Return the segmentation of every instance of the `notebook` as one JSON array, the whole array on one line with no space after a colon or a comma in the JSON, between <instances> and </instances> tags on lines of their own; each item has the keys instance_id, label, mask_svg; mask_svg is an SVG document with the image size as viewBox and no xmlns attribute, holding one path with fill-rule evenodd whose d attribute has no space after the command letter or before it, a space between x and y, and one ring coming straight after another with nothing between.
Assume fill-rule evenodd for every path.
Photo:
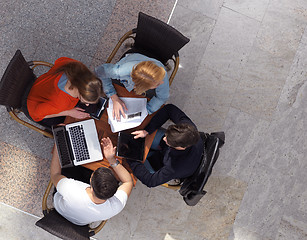
<instances>
[{"instance_id":1,"label":"notebook","mask_svg":"<svg viewBox=\"0 0 307 240\"><path fill-rule=\"evenodd\" d=\"M62 168L76 166L96 161L104 159L103 157L100 145L96 128L95 123L93 119L90 119L79 122L68 124L65 126L53 126L52 129L56 146L58 151L60 162Z\"/></svg>"},{"instance_id":2,"label":"notebook","mask_svg":"<svg viewBox=\"0 0 307 240\"><path fill-rule=\"evenodd\" d=\"M143 161L144 153L145 142L145 138L142 138L134 139L134 135L125 133L123 132L119 132L118 137L117 151L116 155L120 157L126 158L126 159L134 161L138 161L142 162Z\"/></svg>"}]
</instances>

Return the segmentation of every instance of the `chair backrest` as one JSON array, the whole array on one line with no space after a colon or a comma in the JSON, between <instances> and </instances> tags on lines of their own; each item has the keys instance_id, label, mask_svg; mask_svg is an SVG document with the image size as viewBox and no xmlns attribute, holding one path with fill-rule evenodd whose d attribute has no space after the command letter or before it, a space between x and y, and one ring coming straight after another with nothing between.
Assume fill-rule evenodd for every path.
<instances>
[{"instance_id":1,"label":"chair backrest","mask_svg":"<svg viewBox=\"0 0 307 240\"><path fill-rule=\"evenodd\" d=\"M0 84L0 104L8 107L17 108L22 108L22 100L27 88L32 85L36 78L31 68L29 67L20 50L17 50L6 69L2 77Z\"/></svg>"},{"instance_id":2,"label":"chair backrest","mask_svg":"<svg viewBox=\"0 0 307 240\"><path fill-rule=\"evenodd\" d=\"M162 21L153 17L140 12L138 17L138 21L136 31L135 42L133 48L134 52L138 52L150 57L154 58L160 61L164 64L174 55L178 55L178 51L186 44L190 41L190 40L178 31L169 25Z\"/></svg>"},{"instance_id":3,"label":"chair backrest","mask_svg":"<svg viewBox=\"0 0 307 240\"><path fill-rule=\"evenodd\" d=\"M58 237L65 240L89 240L91 236L95 233L91 233L88 225L84 226L78 226L70 222L59 214L55 209L53 209L48 213L41 219L35 223L35 225Z\"/></svg>"},{"instance_id":4,"label":"chair backrest","mask_svg":"<svg viewBox=\"0 0 307 240\"><path fill-rule=\"evenodd\" d=\"M204 142L204 151L202 157L201 163L196 171L192 176L185 179L179 191L179 193L183 196L184 200L189 206L193 206L197 204L201 197L207 193L203 189L208 180L209 176L211 175L213 166L216 162L219 155L219 148L223 146L225 141L225 135L222 131L217 133L210 133L212 134L201 133L201 136Z\"/></svg>"}]
</instances>

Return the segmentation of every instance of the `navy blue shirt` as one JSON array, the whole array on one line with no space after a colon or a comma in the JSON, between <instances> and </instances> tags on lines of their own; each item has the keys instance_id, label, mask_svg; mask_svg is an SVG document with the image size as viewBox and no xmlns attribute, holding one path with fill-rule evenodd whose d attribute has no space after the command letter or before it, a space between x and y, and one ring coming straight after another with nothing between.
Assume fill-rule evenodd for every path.
<instances>
[{"instance_id":1,"label":"navy blue shirt","mask_svg":"<svg viewBox=\"0 0 307 240\"><path fill-rule=\"evenodd\" d=\"M150 173L142 163L133 161L128 161L134 175L144 184L149 187L154 187L160 185L169 181L176 178L185 178L191 176L195 172L199 165L201 160L201 156L204 149L203 142L200 138L196 144L189 147L184 150L177 150L173 148L169 147L165 145L162 151L163 155L161 161L162 159L162 167L154 173ZM186 114L173 104L168 104L163 107L152 119L148 126L144 129L150 134L163 125L167 120L172 120L175 124L184 123L188 123L196 127L195 125Z\"/></svg>"}]
</instances>

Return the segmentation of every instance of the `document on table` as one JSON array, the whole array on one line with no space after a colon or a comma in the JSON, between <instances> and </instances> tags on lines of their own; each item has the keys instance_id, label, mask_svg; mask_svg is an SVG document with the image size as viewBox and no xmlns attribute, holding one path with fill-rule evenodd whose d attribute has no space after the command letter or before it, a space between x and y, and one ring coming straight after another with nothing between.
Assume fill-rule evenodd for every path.
<instances>
[{"instance_id":1,"label":"document on table","mask_svg":"<svg viewBox=\"0 0 307 240\"><path fill-rule=\"evenodd\" d=\"M139 126L141 124L148 114L146 106L147 102L147 98L120 98L125 104L127 108L126 114L126 118L125 119L122 115L120 121L113 119L113 114L112 116L113 108L113 103L112 99L109 99L109 105L107 109L108 117L108 122L111 126L111 130L113 133L132 128Z\"/></svg>"}]
</instances>

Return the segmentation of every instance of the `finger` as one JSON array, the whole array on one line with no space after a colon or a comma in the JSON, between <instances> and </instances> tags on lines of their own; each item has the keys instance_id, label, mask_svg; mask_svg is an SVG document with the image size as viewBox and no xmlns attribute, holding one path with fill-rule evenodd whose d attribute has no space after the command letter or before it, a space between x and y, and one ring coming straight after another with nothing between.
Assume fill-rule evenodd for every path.
<instances>
[{"instance_id":1,"label":"finger","mask_svg":"<svg viewBox=\"0 0 307 240\"><path fill-rule=\"evenodd\" d=\"M139 134L139 131L135 131L130 134L136 135Z\"/></svg>"},{"instance_id":2,"label":"finger","mask_svg":"<svg viewBox=\"0 0 307 240\"><path fill-rule=\"evenodd\" d=\"M121 115L119 111L118 113L117 111L116 116L117 121L120 121L120 117Z\"/></svg>"},{"instance_id":3,"label":"finger","mask_svg":"<svg viewBox=\"0 0 307 240\"><path fill-rule=\"evenodd\" d=\"M135 134L134 139L136 139L140 138L140 135L136 135Z\"/></svg>"},{"instance_id":4,"label":"finger","mask_svg":"<svg viewBox=\"0 0 307 240\"><path fill-rule=\"evenodd\" d=\"M109 137L108 138L107 136L106 141L108 144L112 143Z\"/></svg>"},{"instance_id":5,"label":"finger","mask_svg":"<svg viewBox=\"0 0 307 240\"><path fill-rule=\"evenodd\" d=\"M129 110L127 108L124 102L123 104L123 108L127 111Z\"/></svg>"},{"instance_id":6,"label":"finger","mask_svg":"<svg viewBox=\"0 0 307 240\"><path fill-rule=\"evenodd\" d=\"M116 117L116 113L114 108L112 114L114 120Z\"/></svg>"},{"instance_id":7,"label":"finger","mask_svg":"<svg viewBox=\"0 0 307 240\"><path fill-rule=\"evenodd\" d=\"M85 110L85 109L77 107L75 109L79 111L80 111L84 112Z\"/></svg>"},{"instance_id":8,"label":"finger","mask_svg":"<svg viewBox=\"0 0 307 240\"><path fill-rule=\"evenodd\" d=\"M125 119L126 117L126 115L123 109L121 107L120 112Z\"/></svg>"}]
</instances>

